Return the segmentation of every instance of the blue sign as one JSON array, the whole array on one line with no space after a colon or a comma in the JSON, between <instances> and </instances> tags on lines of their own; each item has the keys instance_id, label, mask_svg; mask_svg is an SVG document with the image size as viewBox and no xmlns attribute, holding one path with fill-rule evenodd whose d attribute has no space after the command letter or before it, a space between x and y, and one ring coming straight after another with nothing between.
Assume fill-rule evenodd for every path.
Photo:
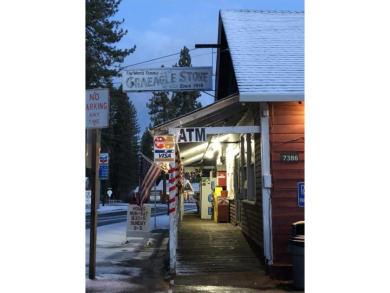
<instances>
[{"instance_id":1,"label":"blue sign","mask_svg":"<svg viewBox=\"0 0 390 293\"><path fill-rule=\"evenodd\" d=\"M108 153L100 153L99 160L100 162L98 163L103 164L108 164Z\"/></svg>"},{"instance_id":2,"label":"blue sign","mask_svg":"<svg viewBox=\"0 0 390 293\"><path fill-rule=\"evenodd\" d=\"M305 190L305 187L304 182L300 182L299 184L298 182L298 206L300 207L304 207Z\"/></svg>"},{"instance_id":3,"label":"blue sign","mask_svg":"<svg viewBox=\"0 0 390 293\"><path fill-rule=\"evenodd\" d=\"M100 165L99 168L99 179L102 180L107 180L108 178L108 173L109 175L108 169L108 165L104 164L106 165Z\"/></svg>"}]
</instances>

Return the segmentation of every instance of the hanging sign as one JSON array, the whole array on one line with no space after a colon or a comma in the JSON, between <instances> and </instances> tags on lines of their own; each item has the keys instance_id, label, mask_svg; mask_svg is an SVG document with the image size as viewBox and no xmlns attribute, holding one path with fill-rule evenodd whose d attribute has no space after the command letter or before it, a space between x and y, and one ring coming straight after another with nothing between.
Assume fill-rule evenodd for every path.
<instances>
[{"instance_id":1,"label":"hanging sign","mask_svg":"<svg viewBox=\"0 0 390 293\"><path fill-rule=\"evenodd\" d=\"M159 67L161 68L138 69L126 70L122 73L123 79L122 85L124 92L159 91L169 92L172 91L208 91L212 90L212 67L175 67L169 68Z\"/></svg>"},{"instance_id":2,"label":"hanging sign","mask_svg":"<svg viewBox=\"0 0 390 293\"><path fill-rule=\"evenodd\" d=\"M157 136L154 136L154 162L163 163L165 163L174 162L175 158L175 145L173 136L165 135L161 135Z\"/></svg>"},{"instance_id":3,"label":"hanging sign","mask_svg":"<svg viewBox=\"0 0 390 293\"><path fill-rule=\"evenodd\" d=\"M86 116L85 114L86 122L86 128L107 128L109 125L109 89L91 89L86 91Z\"/></svg>"}]
</instances>

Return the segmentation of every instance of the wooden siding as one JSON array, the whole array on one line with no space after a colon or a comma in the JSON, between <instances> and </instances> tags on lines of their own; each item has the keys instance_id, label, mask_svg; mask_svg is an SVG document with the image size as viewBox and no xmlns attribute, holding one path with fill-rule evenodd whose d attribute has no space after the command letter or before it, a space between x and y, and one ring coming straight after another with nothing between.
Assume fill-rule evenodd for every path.
<instances>
[{"instance_id":1,"label":"wooden siding","mask_svg":"<svg viewBox=\"0 0 390 293\"><path fill-rule=\"evenodd\" d=\"M270 138L271 160L271 169L273 182L272 193L272 221L273 243L273 261L274 265L292 265L291 254L287 252L288 242L291 235L291 223L304 219L304 208L298 207L297 200L297 182L304 182L304 103L300 104L297 102L280 102L278 103L270 103ZM280 157L282 152L299 152L299 162L281 162Z\"/></svg>"},{"instance_id":2,"label":"wooden siding","mask_svg":"<svg viewBox=\"0 0 390 293\"><path fill-rule=\"evenodd\" d=\"M263 239L262 210L260 206L256 204L256 205L251 204L244 201L242 201L241 210L241 228L243 233L245 234L254 242L260 247L263 248Z\"/></svg>"},{"instance_id":3,"label":"wooden siding","mask_svg":"<svg viewBox=\"0 0 390 293\"><path fill-rule=\"evenodd\" d=\"M237 225L236 221L235 212L235 208L236 208L235 204L235 200L229 200L230 215L229 217L231 225L232 223L235 227Z\"/></svg>"},{"instance_id":4,"label":"wooden siding","mask_svg":"<svg viewBox=\"0 0 390 293\"><path fill-rule=\"evenodd\" d=\"M248 203L243 201L241 205L241 224L242 232L246 235L255 243L260 247L262 255L263 253L264 242L263 231L263 221L262 198L262 184L261 161L261 147L260 134L255 134L255 185L256 199L255 204ZM260 125L260 116L259 111L258 104L251 109L253 110L254 122Z\"/></svg>"}]
</instances>

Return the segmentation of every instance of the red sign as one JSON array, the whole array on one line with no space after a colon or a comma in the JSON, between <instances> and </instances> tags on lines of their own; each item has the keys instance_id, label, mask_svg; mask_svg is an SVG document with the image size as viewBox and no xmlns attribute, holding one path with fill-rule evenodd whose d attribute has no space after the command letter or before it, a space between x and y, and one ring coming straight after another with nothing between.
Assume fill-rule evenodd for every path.
<instances>
[{"instance_id":1,"label":"red sign","mask_svg":"<svg viewBox=\"0 0 390 293\"><path fill-rule=\"evenodd\" d=\"M154 142L155 148L160 149L172 149L174 146L174 140L172 136L157 136L154 138Z\"/></svg>"}]
</instances>

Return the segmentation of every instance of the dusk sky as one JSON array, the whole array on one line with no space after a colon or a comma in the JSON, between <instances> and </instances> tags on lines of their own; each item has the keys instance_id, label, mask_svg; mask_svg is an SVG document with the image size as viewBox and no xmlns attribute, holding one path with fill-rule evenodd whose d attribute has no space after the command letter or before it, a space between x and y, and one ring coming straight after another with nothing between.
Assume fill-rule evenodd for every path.
<instances>
[{"instance_id":1,"label":"dusk sky","mask_svg":"<svg viewBox=\"0 0 390 293\"><path fill-rule=\"evenodd\" d=\"M218 40L218 24L219 10L224 9L276 10L304 11L304 0L271 1L223 0L170 1L166 0L123 0L114 19L126 19L121 28L127 29L128 33L122 40L118 46L120 48L130 48L136 45L136 49L134 53L127 57L123 65L129 68L154 68L162 66L170 67L179 61L179 54L150 62L138 64L142 62L177 53L185 46L190 49L195 48L195 44L215 44ZM130 98L137 110L141 136L149 124L150 120L146 104L153 93L128 93ZM190 52L193 66L212 66L215 74L216 50L208 49L197 49ZM200 101L204 107L213 102L214 92L210 91L208 95L203 92ZM115 85L119 86L122 79L115 79Z\"/></svg>"},{"instance_id":2,"label":"dusk sky","mask_svg":"<svg viewBox=\"0 0 390 293\"><path fill-rule=\"evenodd\" d=\"M388 112L390 55L388 1L381 0L307 1L169 1L123 0L117 17L126 19L123 27L130 31L119 46L128 47L137 46L137 50L127 58L124 66L179 52L185 46L191 49L197 43L215 43L217 39L218 9L262 9L305 10L305 169L305 178L308 207L305 214L310 242L308 255L313 256L307 278L315 292L332 292L325 287L338 282L324 282L323 276L339 277L338 292L380 292L388 275L389 258L387 232L389 222L388 189L390 157L388 153L390 148L389 132L390 116ZM40 292L78 292L74 287L76 283L83 291L85 284L85 226L81 225L85 220L85 4L79 0L60 1L44 0L30 1L1 1L2 16L0 20L3 45L1 51L2 113L0 117L2 128L2 211L0 215L3 234L1 268L5 274L0 285L1 292L27 292L35 289ZM211 65L211 55L195 56L210 53L210 48L191 51L194 66ZM149 97L130 97L141 115ZM324 243L324 231L331 231L334 241L329 241L326 253L318 252ZM176 63L179 58L167 58L166 67ZM157 67L165 63L160 60L144 66ZM139 120L142 133L149 122ZM369 254L362 262L362 246ZM356 238L364 231L368 231L368 237Z\"/></svg>"}]
</instances>

